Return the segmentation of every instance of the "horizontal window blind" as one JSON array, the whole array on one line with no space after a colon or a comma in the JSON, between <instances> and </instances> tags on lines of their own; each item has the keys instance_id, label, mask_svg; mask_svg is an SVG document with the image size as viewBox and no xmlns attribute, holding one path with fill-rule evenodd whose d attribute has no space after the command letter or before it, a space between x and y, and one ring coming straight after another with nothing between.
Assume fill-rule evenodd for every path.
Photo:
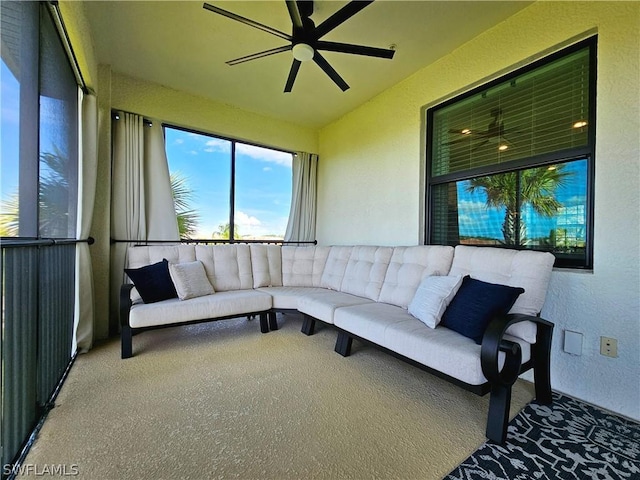
<instances>
[{"instance_id":1,"label":"horizontal window blind","mask_svg":"<svg viewBox=\"0 0 640 480\"><path fill-rule=\"evenodd\" d=\"M588 145L589 137L589 46L569 55L487 88L433 111L431 155L431 176L434 177L502 163Z\"/></svg>"}]
</instances>

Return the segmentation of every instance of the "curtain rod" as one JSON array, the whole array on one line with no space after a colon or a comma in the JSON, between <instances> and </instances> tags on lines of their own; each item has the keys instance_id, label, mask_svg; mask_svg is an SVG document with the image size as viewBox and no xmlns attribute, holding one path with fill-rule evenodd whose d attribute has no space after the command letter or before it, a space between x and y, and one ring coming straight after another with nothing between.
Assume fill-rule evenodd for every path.
<instances>
[{"instance_id":1,"label":"curtain rod","mask_svg":"<svg viewBox=\"0 0 640 480\"><path fill-rule=\"evenodd\" d=\"M65 50L70 61L73 72L77 82L85 94L94 93L87 86L83 76L76 56L72 46L70 40L59 6L59 2L57 0L53 0L47 3L52 16Z\"/></svg>"},{"instance_id":2,"label":"curtain rod","mask_svg":"<svg viewBox=\"0 0 640 480\"><path fill-rule=\"evenodd\" d=\"M150 120L146 118L142 115L132 112L127 111L120 109L112 109L111 113L112 119L117 120L121 119L120 118L119 114L122 113L133 115L135 115L143 118L143 123L147 126L152 126L153 124L152 120Z\"/></svg>"}]
</instances>

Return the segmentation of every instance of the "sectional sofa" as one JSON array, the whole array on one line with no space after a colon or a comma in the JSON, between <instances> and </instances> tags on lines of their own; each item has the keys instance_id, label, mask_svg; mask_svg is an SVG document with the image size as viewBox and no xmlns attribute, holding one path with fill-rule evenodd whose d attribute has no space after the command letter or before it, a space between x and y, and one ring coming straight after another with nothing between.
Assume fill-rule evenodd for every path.
<instances>
[{"instance_id":1,"label":"sectional sofa","mask_svg":"<svg viewBox=\"0 0 640 480\"><path fill-rule=\"evenodd\" d=\"M241 316L258 316L262 333L278 329L276 312L295 310L303 314L302 332L312 336L318 322L332 326L337 332L335 351L344 356L350 355L354 338L361 344L370 344L478 395L491 394L486 436L501 444L506 437L512 385L521 373L533 368L537 402L551 403L549 360L553 324L538 317L543 306L554 260L550 253L470 246L285 246L261 244L232 244L228 245L170 245L129 247L126 273L136 286L126 281L121 288L120 308L122 359L133 355L132 336L145 330Z\"/></svg>"}]
</instances>

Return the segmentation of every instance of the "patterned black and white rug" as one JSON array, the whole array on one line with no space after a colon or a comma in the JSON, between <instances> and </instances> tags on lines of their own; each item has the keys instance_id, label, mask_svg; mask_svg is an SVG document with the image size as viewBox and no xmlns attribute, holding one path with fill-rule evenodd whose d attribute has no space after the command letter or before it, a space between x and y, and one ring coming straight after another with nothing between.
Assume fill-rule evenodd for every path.
<instances>
[{"instance_id":1,"label":"patterned black and white rug","mask_svg":"<svg viewBox=\"0 0 640 480\"><path fill-rule=\"evenodd\" d=\"M554 401L550 407L530 403L510 422L507 441L503 447L489 441L483 445L443 480L473 480L477 479L504 480L582 480L586 479L609 480L640 480L640 423L604 411L566 396L554 393Z\"/></svg>"}]
</instances>

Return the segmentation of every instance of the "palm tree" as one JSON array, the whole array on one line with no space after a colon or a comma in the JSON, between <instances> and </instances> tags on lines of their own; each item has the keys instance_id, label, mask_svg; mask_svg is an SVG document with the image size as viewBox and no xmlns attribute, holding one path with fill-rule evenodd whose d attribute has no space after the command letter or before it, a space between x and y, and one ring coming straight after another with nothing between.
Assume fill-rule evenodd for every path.
<instances>
[{"instance_id":1,"label":"palm tree","mask_svg":"<svg viewBox=\"0 0 640 480\"><path fill-rule=\"evenodd\" d=\"M486 208L500 208L505 207L505 215L502 230L505 245L522 245L527 243L525 222L520 218L520 211L525 204L529 204L537 214L547 217L553 217L562 205L555 197L556 190L565 183L566 178L572 174L564 171L564 165L559 166L541 167L525 170L518 172L508 172L503 174L474 178L469 181L466 187L467 192L472 193L481 189L486 193Z\"/></svg>"},{"instance_id":2,"label":"palm tree","mask_svg":"<svg viewBox=\"0 0 640 480\"><path fill-rule=\"evenodd\" d=\"M0 237L19 237L19 196L17 191L15 191L2 200L0 219Z\"/></svg>"},{"instance_id":3,"label":"palm tree","mask_svg":"<svg viewBox=\"0 0 640 480\"><path fill-rule=\"evenodd\" d=\"M230 222L225 224L220 224L217 231L212 234L212 239L230 239ZM233 239L242 239L238 231L237 227L234 226L234 234Z\"/></svg>"},{"instance_id":4,"label":"palm tree","mask_svg":"<svg viewBox=\"0 0 640 480\"><path fill-rule=\"evenodd\" d=\"M191 238L196 232L200 217L198 213L191 207L191 203L194 197L194 193L188 183L188 178L184 176L181 172L174 172L170 174L170 180L180 237L183 238Z\"/></svg>"}]
</instances>

